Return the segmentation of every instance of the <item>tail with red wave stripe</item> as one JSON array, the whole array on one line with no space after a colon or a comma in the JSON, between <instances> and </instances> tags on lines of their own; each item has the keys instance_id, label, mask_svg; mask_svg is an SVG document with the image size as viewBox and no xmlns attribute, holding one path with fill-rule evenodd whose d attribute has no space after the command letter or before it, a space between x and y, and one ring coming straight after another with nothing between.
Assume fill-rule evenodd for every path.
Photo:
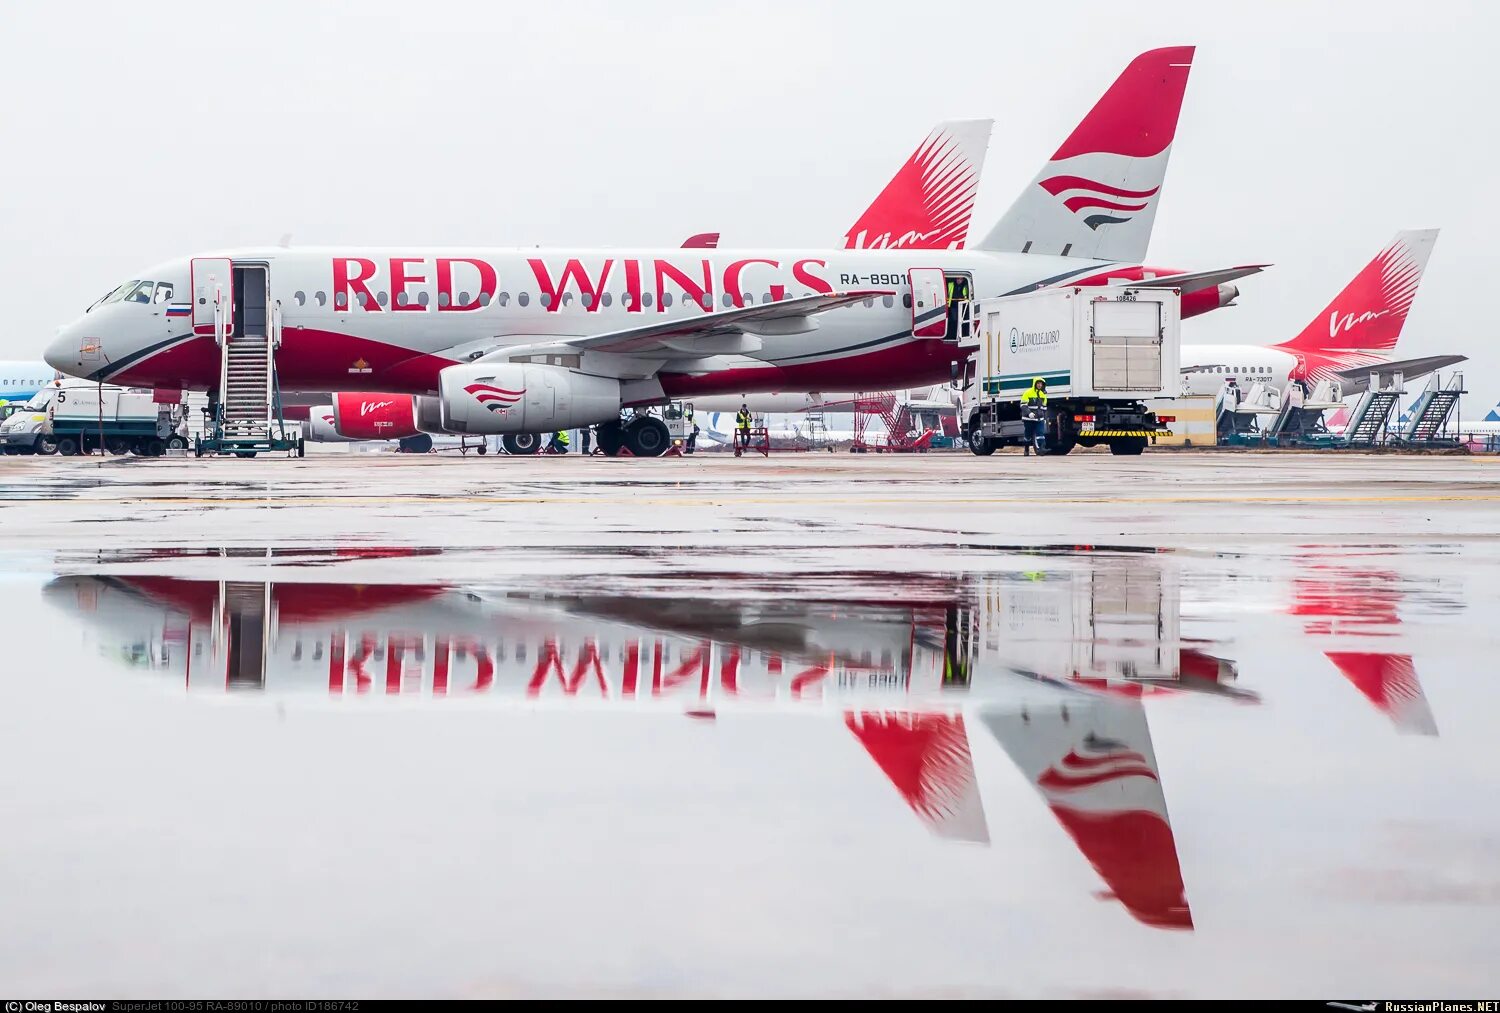
<instances>
[{"instance_id":1,"label":"tail with red wave stripe","mask_svg":"<svg viewBox=\"0 0 1500 1013\"><path fill-rule=\"evenodd\" d=\"M1133 60L979 245L980 249L1141 262L1146 255L1195 48L1171 47L1146 52Z\"/></svg>"},{"instance_id":2,"label":"tail with red wave stripe","mask_svg":"<svg viewBox=\"0 0 1500 1013\"><path fill-rule=\"evenodd\" d=\"M1297 352L1358 350L1363 351L1389 351L1395 347L1436 241L1439 229L1403 231L1356 275L1354 279L1294 338L1276 347Z\"/></svg>"},{"instance_id":3,"label":"tail with red wave stripe","mask_svg":"<svg viewBox=\"0 0 1500 1013\"><path fill-rule=\"evenodd\" d=\"M843 245L847 249L903 248L908 249L961 249L965 243L993 122L985 120L943 122L934 128L845 235Z\"/></svg>"}]
</instances>

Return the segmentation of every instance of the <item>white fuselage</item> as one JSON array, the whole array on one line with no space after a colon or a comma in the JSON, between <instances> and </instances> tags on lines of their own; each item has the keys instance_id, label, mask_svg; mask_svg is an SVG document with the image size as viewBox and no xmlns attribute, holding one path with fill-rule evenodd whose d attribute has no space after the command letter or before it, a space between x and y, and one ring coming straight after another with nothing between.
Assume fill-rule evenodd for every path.
<instances>
[{"instance_id":1,"label":"white fuselage","mask_svg":"<svg viewBox=\"0 0 1500 1013\"><path fill-rule=\"evenodd\" d=\"M828 251L534 250L274 249L232 251L234 267L264 266L271 304L281 307L282 344L277 357L282 390L372 390L435 393L440 369L500 347L624 330L664 320L697 318L712 311L826 292L872 291L862 303L819 314L799 333L765 335L758 351L748 354L712 355L662 364L660 375L666 395L826 389L882 390L948 380L955 353L947 341L913 338L908 271L921 267L968 275L977 295L1000 295L1063 282L1103 283L1116 265L1106 261L977 251L848 250ZM64 329L48 352L48 361L75 375L143 385L205 389L217 383L218 355L206 306L212 292L185 258L142 273L128 295L103 302Z\"/></svg>"}]
</instances>

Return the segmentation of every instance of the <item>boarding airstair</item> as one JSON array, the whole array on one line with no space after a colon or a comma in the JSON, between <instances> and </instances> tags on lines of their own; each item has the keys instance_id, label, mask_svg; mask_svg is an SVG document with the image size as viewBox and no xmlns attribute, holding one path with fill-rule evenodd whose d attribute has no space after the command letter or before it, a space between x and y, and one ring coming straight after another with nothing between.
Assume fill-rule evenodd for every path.
<instances>
[{"instance_id":1,"label":"boarding airstair","mask_svg":"<svg viewBox=\"0 0 1500 1013\"><path fill-rule=\"evenodd\" d=\"M1456 446L1459 441L1455 436L1444 436L1449 420L1454 413L1464 392L1462 372L1454 372L1445 386L1438 373L1433 374L1426 388L1411 409L1408 420L1395 437L1401 444L1412 446Z\"/></svg>"},{"instance_id":2,"label":"boarding airstair","mask_svg":"<svg viewBox=\"0 0 1500 1013\"><path fill-rule=\"evenodd\" d=\"M210 401L210 417L204 436L194 441L195 454L220 453L252 458L258 451L304 452L301 436L289 431L283 416L275 359L281 336L281 304L273 303L262 327L245 327L246 333L235 333L233 306L220 289L215 289L214 332L221 358L217 402Z\"/></svg>"},{"instance_id":3,"label":"boarding airstair","mask_svg":"<svg viewBox=\"0 0 1500 1013\"><path fill-rule=\"evenodd\" d=\"M1227 385L1221 390L1216 400L1219 443L1229 445L1261 444L1265 440L1270 421L1281 414L1280 391L1262 382L1256 382L1247 389Z\"/></svg>"},{"instance_id":4,"label":"boarding airstair","mask_svg":"<svg viewBox=\"0 0 1500 1013\"><path fill-rule=\"evenodd\" d=\"M1389 386L1382 387L1379 376L1372 376L1372 382L1353 410L1342 441L1344 445L1356 447L1372 447L1378 444L1387 433L1392 413L1398 408L1400 398L1403 393L1401 376L1398 372Z\"/></svg>"},{"instance_id":5,"label":"boarding airstair","mask_svg":"<svg viewBox=\"0 0 1500 1013\"><path fill-rule=\"evenodd\" d=\"M1267 428L1267 434L1270 440L1280 446L1326 443L1332 439L1323 420L1324 412L1342 407L1342 386L1334 381L1324 380L1316 384L1311 394L1305 394L1302 385L1296 381L1290 382L1281 402L1280 412Z\"/></svg>"}]
</instances>

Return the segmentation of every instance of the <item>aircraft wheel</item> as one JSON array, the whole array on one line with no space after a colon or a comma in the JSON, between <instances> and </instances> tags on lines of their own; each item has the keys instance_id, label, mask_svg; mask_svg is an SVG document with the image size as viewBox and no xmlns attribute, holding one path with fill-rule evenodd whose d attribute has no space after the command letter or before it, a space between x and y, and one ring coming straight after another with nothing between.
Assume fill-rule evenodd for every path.
<instances>
[{"instance_id":1,"label":"aircraft wheel","mask_svg":"<svg viewBox=\"0 0 1500 1013\"><path fill-rule=\"evenodd\" d=\"M426 434L413 436L401 439L398 444L398 450L402 453L412 453L425 454L432 450L433 445L431 436Z\"/></svg>"},{"instance_id":2,"label":"aircraft wheel","mask_svg":"<svg viewBox=\"0 0 1500 1013\"><path fill-rule=\"evenodd\" d=\"M659 457L666 453L671 444L670 430L662 420L651 416L643 416L635 420L626 427L624 435L626 444L634 455L641 457Z\"/></svg>"},{"instance_id":3,"label":"aircraft wheel","mask_svg":"<svg viewBox=\"0 0 1500 1013\"><path fill-rule=\"evenodd\" d=\"M502 443L508 454L519 456L535 455L541 451L542 441L540 434L534 433L521 433L503 436Z\"/></svg>"},{"instance_id":4,"label":"aircraft wheel","mask_svg":"<svg viewBox=\"0 0 1500 1013\"><path fill-rule=\"evenodd\" d=\"M596 439L598 447L609 457L616 456L625 440L624 430L618 421L601 423L596 427Z\"/></svg>"},{"instance_id":5,"label":"aircraft wheel","mask_svg":"<svg viewBox=\"0 0 1500 1013\"><path fill-rule=\"evenodd\" d=\"M1118 456L1137 456L1142 454L1147 444L1147 439L1143 437L1129 437L1110 441L1111 454Z\"/></svg>"}]
</instances>

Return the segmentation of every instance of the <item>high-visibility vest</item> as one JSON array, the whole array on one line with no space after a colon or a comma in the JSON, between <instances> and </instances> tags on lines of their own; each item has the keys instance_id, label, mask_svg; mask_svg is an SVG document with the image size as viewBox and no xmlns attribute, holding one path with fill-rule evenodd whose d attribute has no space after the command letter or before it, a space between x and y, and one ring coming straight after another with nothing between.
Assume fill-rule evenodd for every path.
<instances>
[{"instance_id":1,"label":"high-visibility vest","mask_svg":"<svg viewBox=\"0 0 1500 1013\"><path fill-rule=\"evenodd\" d=\"M558 442L563 446L567 446L571 443L566 431L558 431L556 435L557 442Z\"/></svg>"},{"instance_id":2,"label":"high-visibility vest","mask_svg":"<svg viewBox=\"0 0 1500 1013\"><path fill-rule=\"evenodd\" d=\"M741 429L749 429L751 424L751 414L747 411L742 409L736 413L736 419L737 427Z\"/></svg>"},{"instance_id":3,"label":"high-visibility vest","mask_svg":"<svg viewBox=\"0 0 1500 1013\"><path fill-rule=\"evenodd\" d=\"M1047 393L1033 386L1024 391L1021 399L1024 404L1029 404L1035 402L1045 407L1047 403Z\"/></svg>"}]
</instances>

